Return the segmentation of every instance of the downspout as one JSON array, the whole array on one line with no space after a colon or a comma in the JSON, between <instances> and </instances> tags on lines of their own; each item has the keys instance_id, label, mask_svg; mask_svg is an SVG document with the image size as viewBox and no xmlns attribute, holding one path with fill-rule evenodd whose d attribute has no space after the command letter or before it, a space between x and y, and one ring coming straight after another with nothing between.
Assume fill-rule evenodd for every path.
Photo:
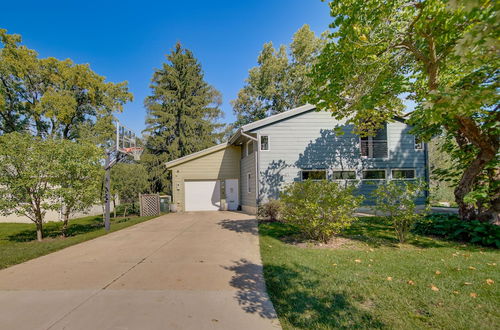
<instances>
[{"instance_id":1,"label":"downspout","mask_svg":"<svg viewBox=\"0 0 500 330\"><path fill-rule=\"evenodd\" d=\"M255 162L256 173L255 178L256 176L256 204L258 210L260 199L259 181L260 173L260 142L259 144L260 138L260 133L257 133L257 150Z\"/></svg>"}]
</instances>

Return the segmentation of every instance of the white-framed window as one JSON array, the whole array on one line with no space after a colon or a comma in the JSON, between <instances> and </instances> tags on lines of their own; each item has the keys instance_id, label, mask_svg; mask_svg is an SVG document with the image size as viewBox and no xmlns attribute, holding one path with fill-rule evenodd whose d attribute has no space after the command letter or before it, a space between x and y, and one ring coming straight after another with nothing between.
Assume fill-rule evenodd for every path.
<instances>
[{"instance_id":1,"label":"white-framed window","mask_svg":"<svg viewBox=\"0 0 500 330\"><path fill-rule=\"evenodd\" d=\"M388 150L387 127L386 123L383 128L379 129L374 136L360 137L360 151L363 158L388 158Z\"/></svg>"},{"instance_id":2,"label":"white-framed window","mask_svg":"<svg viewBox=\"0 0 500 330\"><path fill-rule=\"evenodd\" d=\"M253 140L251 140L246 143L246 152L247 150L246 154L247 156L253 153Z\"/></svg>"},{"instance_id":3,"label":"white-framed window","mask_svg":"<svg viewBox=\"0 0 500 330\"><path fill-rule=\"evenodd\" d=\"M326 180L327 176L327 171L324 169L312 169L308 170L301 170L301 179L302 181L307 180L317 181Z\"/></svg>"},{"instance_id":4,"label":"white-framed window","mask_svg":"<svg viewBox=\"0 0 500 330\"><path fill-rule=\"evenodd\" d=\"M420 139L415 136L414 137L414 149L417 150L423 150L424 148L424 144Z\"/></svg>"},{"instance_id":5,"label":"white-framed window","mask_svg":"<svg viewBox=\"0 0 500 330\"><path fill-rule=\"evenodd\" d=\"M356 180L356 171L354 170L333 170L332 173L332 177L331 175L332 180Z\"/></svg>"},{"instance_id":6,"label":"white-framed window","mask_svg":"<svg viewBox=\"0 0 500 330\"><path fill-rule=\"evenodd\" d=\"M386 178L386 170L384 169L370 169L368 170L363 170L362 173L362 179L365 180L385 180Z\"/></svg>"},{"instance_id":7,"label":"white-framed window","mask_svg":"<svg viewBox=\"0 0 500 330\"><path fill-rule=\"evenodd\" d=\"M246 185L247 183L247 193L251 193L251 174L249 171L247 174L246 180L247 178L246 182L247 180Z\"/></svg>"},{"instance_id":8,"label":"white-framed window","mask_svg":"<svg viewBox=\"0 0 500 330\"><path fill-rule=\"evenodd\" d=\"M260 150L262 151L266 151L270 150L269 138L270 137L266 135L262 135L261 137L260 135Z\"/></svg>"},{"instance_id":9,"label":"white-framed window","mask_svg":"<svg viewBox=\"0 0 500 330\"><path fill-rule=\"evenodd\" d=\"M416 177L416 173L415 169L392 169L391 172L391 178L394 180L414 180Z\"/></svg>"}]
</instances>

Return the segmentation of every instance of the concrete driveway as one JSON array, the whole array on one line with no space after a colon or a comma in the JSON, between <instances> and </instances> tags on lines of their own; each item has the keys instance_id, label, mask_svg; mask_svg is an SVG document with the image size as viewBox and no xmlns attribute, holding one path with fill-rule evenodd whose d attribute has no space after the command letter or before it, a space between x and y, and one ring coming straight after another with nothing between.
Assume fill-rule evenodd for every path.
<instances>
[{"instance_id":1,"label":"concrete driveway","mask_svg":"<svg viewBox=\"0 0 500 330\"><path fill-rule=\"evenodd\" d=\"M237 212L192 212L166 215L134 226L0 271L0 329L239 329L275 329L280 327L274 310L265 290L258 243L257 225L253 217Z\"/></svg>"}]
</instances>

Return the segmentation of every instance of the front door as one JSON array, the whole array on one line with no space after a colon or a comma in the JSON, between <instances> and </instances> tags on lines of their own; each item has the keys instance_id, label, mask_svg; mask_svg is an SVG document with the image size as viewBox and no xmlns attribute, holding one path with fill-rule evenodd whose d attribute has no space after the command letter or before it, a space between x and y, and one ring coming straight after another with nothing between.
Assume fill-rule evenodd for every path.
<instances>
[{"instance_id":1,"label":"front door","mask_svg":"<svg viewBox=\"0 0 500 330\"><path fill-rule=\"evenodd\" d=\"M234 211L238 209L239 203L239 194L238 179L228 179L225 181L226 189L226 199L228 207L228 210L232 210Z\"/></svg>"}]
</instances>

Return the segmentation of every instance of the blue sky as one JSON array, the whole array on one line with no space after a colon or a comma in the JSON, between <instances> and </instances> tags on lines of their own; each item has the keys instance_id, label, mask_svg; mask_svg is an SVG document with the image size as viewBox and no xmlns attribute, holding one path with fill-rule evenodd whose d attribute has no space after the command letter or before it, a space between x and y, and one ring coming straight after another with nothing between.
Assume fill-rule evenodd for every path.
<instances>
[{"instance_id":1,"label":"blue sky","mask_svg":"<svg viewBox=\"0 0 500 330\"><path fill-rule=\"evenodd\" d=\"M78 63L89 63L94 71L113 82L128 81L130 90L134 95L134 101L126 105L123 114L119 115L120 121L138 133L144 128L145 112L142 101L150 93L149 82L155 68L159 68L170 50L178 40L186 47L192 50L202 65L206 80L222 93L224 102L222 108L225 114L224 122L234 121L230 100L236 97L238 91L243 85L249 69L256 65L256 58L264 43L270 41L276 45L289 43L294 32L304 24L308 24L318 34L328 29L328 25L331 21L327 3L317 0L193 1L65 1L9 1L2 4L2 16L0 28L5 28L11 33L22 34L23 43L39 52L41 57L52 56L61 59L69 58Z\"/></svg>"}]
</instances>

